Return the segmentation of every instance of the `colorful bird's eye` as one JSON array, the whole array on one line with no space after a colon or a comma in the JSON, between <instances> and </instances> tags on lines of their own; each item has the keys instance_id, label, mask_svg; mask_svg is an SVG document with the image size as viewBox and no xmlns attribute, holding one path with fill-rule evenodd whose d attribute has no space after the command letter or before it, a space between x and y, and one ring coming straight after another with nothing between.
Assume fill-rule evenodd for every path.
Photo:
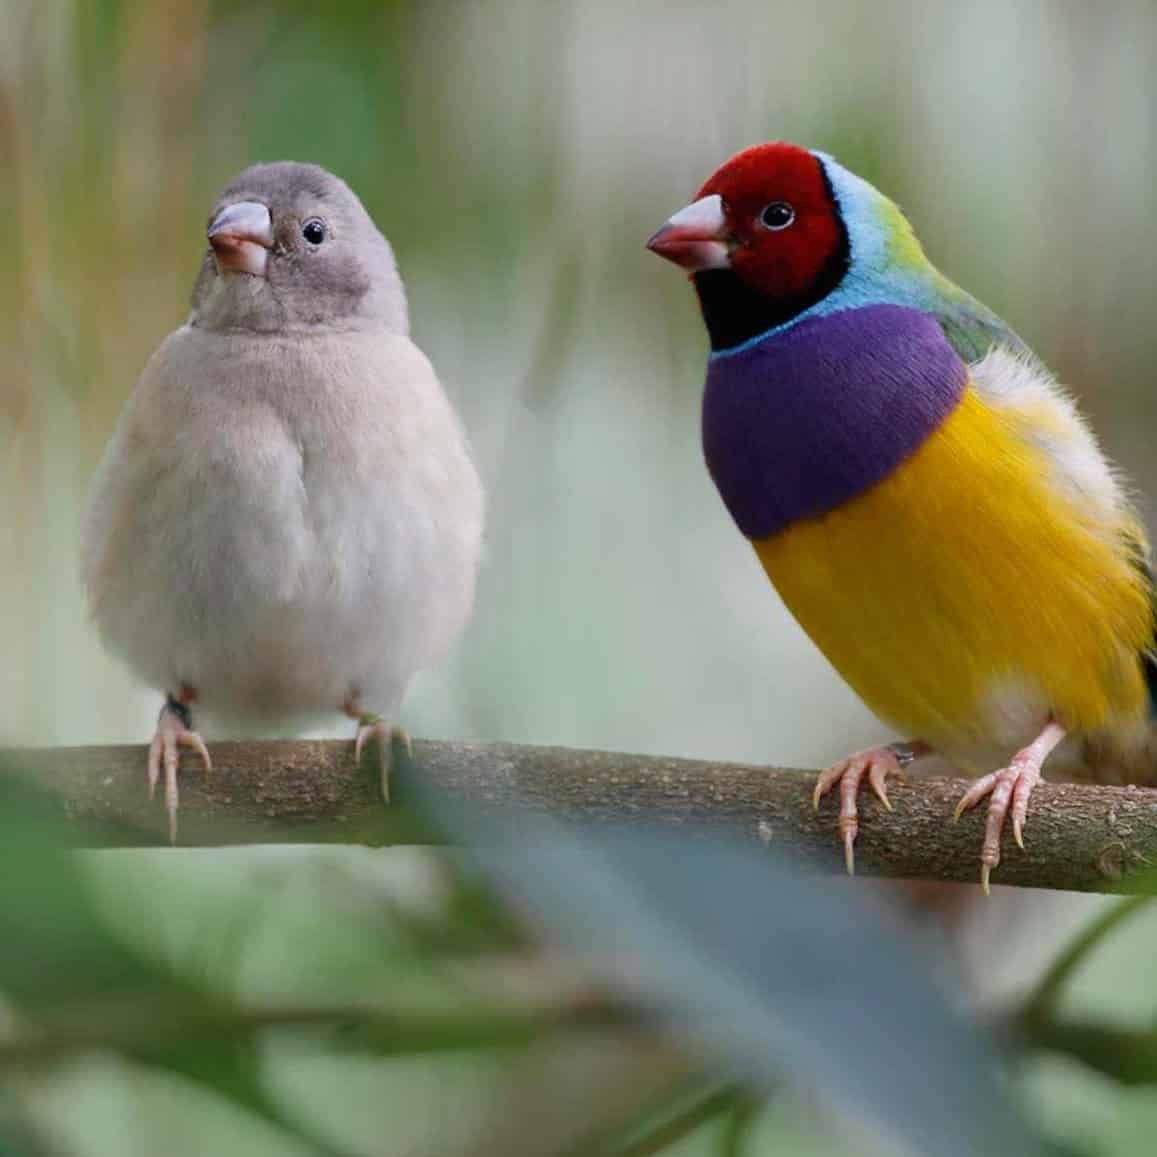
<instances>
[{"instance_id":1,"label":"colorful bird's eye","mask_svg":"<svg viewBox=\"0 0 1157 1157\"><path fill-rule=\"evenodd\" d=\"M792 224L795 218L795 211L789 203L782 201L777 201L765 206L760 215L760 220L765 227L773 231L785 229Z\"/></svg>"},{"instance_id":2,"label":"colorful bird's eye","mask_svg":"<svg viewBox=\"0 0 1157 1157\"><path fill-rule=\"evenodd\" d=\"M315 218L306 221L302 226L301 232L306 241L312 245L320 245L325 238L326 234L326 227L323 221Z\"/></svg>"}]
</instances>

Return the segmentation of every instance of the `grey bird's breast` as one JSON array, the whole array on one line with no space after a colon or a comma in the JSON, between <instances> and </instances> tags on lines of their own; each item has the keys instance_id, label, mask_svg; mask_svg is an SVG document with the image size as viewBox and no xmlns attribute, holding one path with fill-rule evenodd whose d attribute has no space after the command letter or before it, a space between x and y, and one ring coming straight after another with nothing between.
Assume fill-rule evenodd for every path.
<instances>
[{"instance_id":1,"label":"grey bird's breast","mask_svg":"<svg viewBox=\"0 0 1157 1157\"><path fill-rule=\"evenodd\" d=\"M159 690L195 687L200 705L217 716L269 721L335 712L351 694L381 712L393 711L414 672L438 659L469 614L480 548L483 494L460 425L429 363L408 338L382 333L271 336L231 335L183 327L162 344L143 374L98 471L85 530L84 571L94 616L107 643Z\"/></svg>"}]
</instances>

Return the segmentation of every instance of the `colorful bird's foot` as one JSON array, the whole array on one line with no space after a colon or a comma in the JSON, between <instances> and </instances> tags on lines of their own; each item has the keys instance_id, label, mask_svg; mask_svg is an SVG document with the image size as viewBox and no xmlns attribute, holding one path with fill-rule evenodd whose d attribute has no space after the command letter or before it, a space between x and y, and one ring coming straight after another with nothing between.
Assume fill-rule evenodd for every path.
<instances>
[{"instance_id":1,"label":"colorful bird's foot","mask_svg":"<svg viewBox=\"0 0 1157 1157\"><path fill-rule=\"evenodd\" d=\"M855 874L854 845L858 832L858 814L857 797L862 781L866 778L874 793L886 810L893 811L886 789L887 776L900 774L907 765L931 751L927 744L917 740L906 743L894 743L858 752L833 765L818 776L813 794L813 808L818 809L821 799L839 782L840 788L839 834L843 847L848 875Z\"/></svg>"},{"instance_id":2,"label":"colorful bird's foot","mask_svg":"<svg viewBox=\"0 0 1157 1157\"><path fill-rule=\"evenodd\" d=\"M390 776L394 761L395 744L403 750L407 758L412 757L412 744L408 733L400 726L389 726L379 714L365 713L358 716L358 726L355 741L355 761L360 764L363 748L368 740L377 740L381 794L385 803L390 803Z\"/></svg>"},{"instance_id":3,"label":"colorful bird's foot","mask_svg":"<svg viewBox=\"0 0 1157 1157\"><path fill-rule=\"evenodd\" d=\"M954 822L984 799L990 797L981 854L980 884L985 894L990 894L990 875L1000 862L1000 846L1005 822L1011 810L1013 836L1019 848L1024 849L1023 832L1032 791L1041 778L1043 762L1065 736L1065 731L1056 722L1050 722L1033 743L1015 754L1008 766L979 778L958 802L953 815Z\"/></svg>"},{"instance_id":4,"label":"colorful bird's foot","mask_svg":"<svg viewBox=\"0 0 1157 1157\"><path fill-rule=\"evenodd\" d=\"M158 717L155 733L148 752L147 770L150 799L154 797L157 784L163 771L164 779L165 805L168 817L170 843L176 844L179 795L177 776L181 747L190 747L199 755L207 772L212 768L209 753L200 735L192 729L191 715L187 702L169 695Z\"/></svg>"}]
</instances>

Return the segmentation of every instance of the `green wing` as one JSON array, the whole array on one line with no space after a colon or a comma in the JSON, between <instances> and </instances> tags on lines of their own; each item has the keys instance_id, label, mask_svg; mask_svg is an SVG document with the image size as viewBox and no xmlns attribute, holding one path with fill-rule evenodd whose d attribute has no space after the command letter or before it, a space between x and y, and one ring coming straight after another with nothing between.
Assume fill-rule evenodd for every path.
<instances>
[{"instance_id":1,"label":"green wing","mask_svg":"<svg viewBox=\"0 0 1157 1157\"><path fill-rule=\"evenodd\" d=\"M971 364L977 362L995 345L1001 345L1019 354L1033 358L1031 350L1004 321L980 302L946 278L938 275L931 288L930 310L937 318L949 342L964 362Z\"/></svg>"}]
</instances>

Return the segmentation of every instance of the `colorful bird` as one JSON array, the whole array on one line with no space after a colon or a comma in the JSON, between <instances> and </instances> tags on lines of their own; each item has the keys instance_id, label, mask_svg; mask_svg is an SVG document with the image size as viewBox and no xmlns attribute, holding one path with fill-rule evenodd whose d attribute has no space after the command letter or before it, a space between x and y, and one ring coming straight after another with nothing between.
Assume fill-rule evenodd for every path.
<instances>
[{"instance_id":1,"label":"colorful bird","mask_svg":"<svg viewBox=\"0 0 1157 1157\"><path fill-rule=\"evenodd\" d=\"M192 707L245 726L309 725L341 709L357 721L356 754L369 737L378 739L382 792L388 798L390 739L409 740L393 723L413 674L438 659L470 615L481 546L484 494L461 426L428 360L410 339L406 295L389 245L346 183L314 165L279 163L248 168L227 186L216 203L187 322L168 336L144 368L94 479L82 543L82 567L91 610L103 639L144 681L166 694L147 761L150 792L163 773L171 837L176 832L178 747L193 747L208 766L209 754L192 724Z\"/></svg>"},{"instance_id":2,"label":"colorful bird","mask_svg":"<svg viewBox=\"0 0 1157 1157\"><path fill-rule=\"evenodd\" d=\"M980 878L986 892L1007 817L1021 848L1030 795L1051 752L1136 770L1144 753L1154 681L1154 613L1148 542L1118 478L1069 398L1028 348L997 316L934 269L896 204L825 154L778 141L749 148L726 162L648 242L649 249L690 271L711 343L702 413L702 437L708 468L730 512L790 610L824 654L872 710L914 739L853 754L819 775L814 802L839 785L839 830L850 873L858 825L857 792L865 779L887 809L886 779L914 759L936 750L973 774L991 767L960 800L955 817L989 797Z\"/></svg>"}]
</instances>

